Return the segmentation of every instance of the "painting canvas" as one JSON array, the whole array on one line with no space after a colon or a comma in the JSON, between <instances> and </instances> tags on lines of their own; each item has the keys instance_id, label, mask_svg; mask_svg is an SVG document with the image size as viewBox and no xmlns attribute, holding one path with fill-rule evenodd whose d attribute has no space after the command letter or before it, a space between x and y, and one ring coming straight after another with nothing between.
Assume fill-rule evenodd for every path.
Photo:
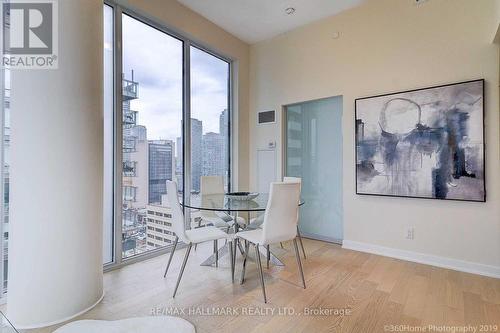
<instances>
[{"instance_id":1,"label":"painting canvas","mask_svg":"<svg viewBox=\"0 0 500 333\"><path fill-rule=\"evenodd\" d=\"M429 88L357 99L355 103L356 137L356 192L360 194L458 200L485 202L484 139L484 80L471 81Z\"/></svg>"}]
</instances>

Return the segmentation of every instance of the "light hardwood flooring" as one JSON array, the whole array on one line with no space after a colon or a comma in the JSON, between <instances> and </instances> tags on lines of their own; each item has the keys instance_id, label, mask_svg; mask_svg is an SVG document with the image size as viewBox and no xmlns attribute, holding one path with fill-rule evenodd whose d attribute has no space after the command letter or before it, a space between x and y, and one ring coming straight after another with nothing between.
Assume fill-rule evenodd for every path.
<instances>
[{"instance_id":1,"label":"light hardwood flooring","mask_svg":"<svg viewBox=\"0 0 500 333\"><path fill-rule=\"evenodd\" d=\"M171 297L185 250L176 251L168 276L163 280L163 272L167 259L167 255L131 265L105 274L105 297L101 303L78 319L103 319L112 320L153 314L162 315L166 309L173 307L187 312L179 315L194 324L199 332L388 332L399 327L400 332L410 331L411 327L433 325L463 326L470 325L477 327L479 333L479 325L499 325L496 331L500 332L500 280L343 249L338 245L305 239L304 243L308 257L303 263L307 286L304 291L301 286L292 244L286 242L284 250L274 246L274 251L287 265L283 267L272 266L264 271L268 300L268 305L263 303L258 274L254 261L248 262L245 284L239 285L242 255L238 255L235 284L231 283L228 257L222 258L219 268L203 267L199 265L211 252L213 244L205 244L192 251L175 300ZM348 315L288 315L278 314L278 310L303 312L304 308L315 309L350 309ZM229 307L240 315L207 315L206 311L213 308L223 310ZM52 332L57 326L28 332ZM264 315L249 315L249 311L259 311ZM189 309L206 313L190 314ZM395 327L385 325L409 325Z\"/></svg>"}]
</instances>

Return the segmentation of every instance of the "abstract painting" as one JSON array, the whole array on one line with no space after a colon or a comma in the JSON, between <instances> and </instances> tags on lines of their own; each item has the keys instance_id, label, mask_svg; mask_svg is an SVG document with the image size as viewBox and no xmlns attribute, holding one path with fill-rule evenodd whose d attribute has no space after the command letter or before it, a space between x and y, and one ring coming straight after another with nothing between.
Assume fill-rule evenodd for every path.
<instances>
[{"instance_id":1,"label":"abstract painting","mask_svg":"<svg viewBox=\"0 0 500 333\"><path fill-rule=\"evenodd\" d=\"M484 79L465 82L403 92L356 99L355 103L356 163L356 193L361 194L406 197L473 201L485 202L484 115Z\"/></svg>"}]
</instances>

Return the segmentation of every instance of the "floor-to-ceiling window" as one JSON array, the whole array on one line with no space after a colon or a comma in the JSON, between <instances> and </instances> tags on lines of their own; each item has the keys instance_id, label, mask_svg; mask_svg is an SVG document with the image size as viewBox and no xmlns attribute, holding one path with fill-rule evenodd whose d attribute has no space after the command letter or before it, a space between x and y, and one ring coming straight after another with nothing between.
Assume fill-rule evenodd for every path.
<instances>
[{"instance_id":1,"label":"floor-to-ceiling window","mask_svg":"<svg viewBox=\"0 0 500 333\"><path fill-rule=\"evenodd\" d=\"M7 68L3 68L1 77L2 85L2 114L0 118L2 119L2 128L0 132L3 136L2 141L2 145L0 151L0 160L2 165L1 174L1 188L2 206L0 210L2 212L2 216L0 216L0 256L1 260L0 275L1 279L0 292L0 298L6 294L7 290L8 264L8 251L9 229L9 201L10 181L9 183L10 161L9 157L10 151L10 70Z\"/></svg>"},{"instance_id":2,"label":"floor-to-ceiling window","mask_svg":"<svg viewBox=\"0 0 500 333\"><path fill-rule=\"evenodd\" d=\"M114 150L114 90L115 86L114 71L114 12L111 6L105 5L103 14L104 20L103 25L104 29L103 38L104 36L103 59L104 67L103 78L104 96L103 100L104 120L104 154L103 158L104 162L103 207L103 263L109 263L113 261L114 236L113 233L114 229L113 220L113 182L114 158L113 154Z\"/></svg>"},{"instance_id":3,"label":"floor-to-ceiling window","mask_svg":"<svg viewBox=\"0 0 500 333\"><path fill-rule=\"evenodd\" d=\"M183 94L183 42L126 14L122 14L122 58L123 80L122 107L123 118L121 126L123 139L122 160L122 256L125 258L154 249L170 245L175 238L165 218L169 213L165 199L167 180L182 180L182 153L176 146L182 136Z\"/></svg>"},{"instance_id":4,"label":"floor-to-ceiling window","mask_svg":"<svg viewBox=\"0 0 500 333\"><path fill-rule=\"evenodd\" d=\"M0 192L1 201L0 210L0 261L0 298L2 298L7 294L8 276L8 263L9 217L10 179L10 95L11 89L10 74L10 70L9 66L1 66L0 71L0 133L1 140L0 143ZM10 29L10 15L8 11L5 13L6 18L2 23L3 27L6 31Z\"/></svg>"},{"instance_id":5,"label":"floor-to-ceiling window","mask_svg":"<svg viewBox=\"0 0 500 333\"><path fill-rule=\"evenodd\" d=\"M105 69L105 143L115 147L113 151L105 148L105 200L104 261L118 263L123 260L171 246L175 237L172 231L170 209L166 197L166 180L177 180L180 200L191 198L184 195L184 186L190 186L188 193L198 194L200 178L205 175L217 175L224 178L226 191L230 187L230 62L193 45L191 41L149 21L144 20L133 13L118 6L104 6ZM114 229L108 225L105 221L114 221ZM191 157L184 163L185 156ZM111 230L114 237L107 234ZM186 132L191 135L186 139Z\"/></svg>"},{"instance_id":6,"label":"floor-to-ceiling window","mask_svg":"<svg viewBox=\"0 0 500 333\"><path fill-rule=\"evenodd\" d=\"M229 184L229 109L229 83L230 67L228 62L196 47L190 46L191 100L191 157L191 180L192 192L198 192L200 188L200 177L205 176L220 176L224 178L226 192Z\"/></svg>"},{"instance_id":7,"label":"floor-to-ceiling window","mask_svg":"<svg viewBox=\"0 0 500 333\"><path fill-rule=\"evenodd\" d=\"M218 176L224 178L224 188L220 190L228 193L229 187L230 171L229 167L230 137L229 87L230 77L230 66L228 62L197 47L190 46L190 75L191 147L191 202L199 201L199 194L202 189L202 176ZM202 212L190 210L191 225L198 225L198 219L203 218L203 214L208 212Z\"/></svg>"}]
</instances>

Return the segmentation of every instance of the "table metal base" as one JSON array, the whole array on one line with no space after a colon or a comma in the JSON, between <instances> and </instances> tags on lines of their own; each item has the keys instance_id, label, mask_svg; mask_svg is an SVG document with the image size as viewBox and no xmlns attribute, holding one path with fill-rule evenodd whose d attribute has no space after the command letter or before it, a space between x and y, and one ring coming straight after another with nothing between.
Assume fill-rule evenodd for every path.
<instances>
[{"instance_id":1,"label":"table metal base","mask_svg":"<svg viewBox=\"0 0 500 333\"><path fill-rule=\"evenodd\" d=\"M229 254L229 244L231 243L227 242L223 247L219 248L218 253L218 257L219 259ZM204 261L201 265L202 266L211 266L215 265L216 260L216 256L215 253L214 253ZM272 251L271 250L270 261L271 263L277 266L284 266L284 264L279 258L274 255ZM267 259L267 249L263 246L259 246L260 253L263 257L263 259L264 263ZM253 260L255 260L252 255L248 255L248 259ZM242 249L239 243L238 244L240 248L240 252L242 252Z\"/></svg>"}]
</instances>

